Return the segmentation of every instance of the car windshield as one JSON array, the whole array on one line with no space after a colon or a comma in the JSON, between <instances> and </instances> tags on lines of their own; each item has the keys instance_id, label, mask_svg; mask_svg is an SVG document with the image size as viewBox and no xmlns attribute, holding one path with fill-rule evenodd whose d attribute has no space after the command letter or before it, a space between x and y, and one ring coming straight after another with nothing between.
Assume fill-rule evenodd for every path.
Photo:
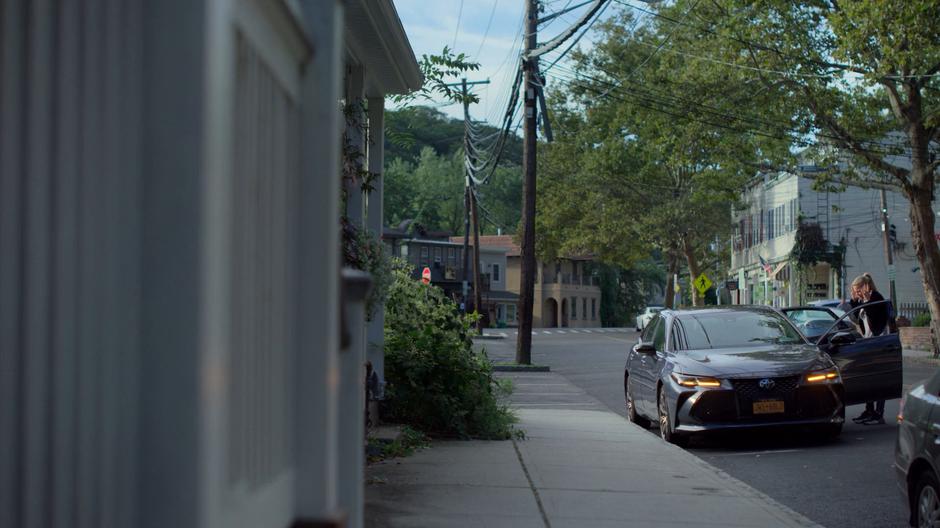
<instances>
[{"instance_id":1,"label":"car windshield","mask_svg":"<svg viewBox=\"0 0 940 528\"><path fill-rule=\"evenodd\" d=\"M799 332L781 316L772 312L729 311L713 313L691 314L680 317L679 322L685 337L686 349L711 349L740 347L764 344L796 344L805 342Z\"/></svg>"}]
</instances>

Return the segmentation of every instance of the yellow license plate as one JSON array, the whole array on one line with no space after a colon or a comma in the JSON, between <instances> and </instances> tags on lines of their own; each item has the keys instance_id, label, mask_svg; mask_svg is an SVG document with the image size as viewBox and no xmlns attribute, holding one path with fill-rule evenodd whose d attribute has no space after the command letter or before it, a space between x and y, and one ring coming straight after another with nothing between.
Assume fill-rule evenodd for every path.
<instances>
[{"instance_id":1,"label":"yellow license plate","mask_svg":"<svg viewBox=\"0 0 940 528\"><path fill-rule=\"evenodd\" d=\"M777 400L766 400L764 401L759 401L753 402L753 414L761 414L784 413L784 402Z\"/></svg>"}]
</instances>

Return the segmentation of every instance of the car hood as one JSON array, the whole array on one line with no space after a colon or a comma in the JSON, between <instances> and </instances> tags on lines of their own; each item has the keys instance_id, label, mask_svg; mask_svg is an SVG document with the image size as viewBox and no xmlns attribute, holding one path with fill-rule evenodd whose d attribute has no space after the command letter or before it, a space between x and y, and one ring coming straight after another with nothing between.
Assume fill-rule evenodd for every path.
<instances>
[{"instance_id":1,"label":"car hood","mask_svg":"<svg viewBox=\"0 0 940 528\"><path fill-rule=\"evenodd\" d=\"M719 377L757 377L782 376L831 367L833 363L829 357L814 346L802 345L768 345L753 347L740 347L721 349L705 349L679 352L676 357L674 370L681 373L704 375Z\"/></svg>"}]
</instances>

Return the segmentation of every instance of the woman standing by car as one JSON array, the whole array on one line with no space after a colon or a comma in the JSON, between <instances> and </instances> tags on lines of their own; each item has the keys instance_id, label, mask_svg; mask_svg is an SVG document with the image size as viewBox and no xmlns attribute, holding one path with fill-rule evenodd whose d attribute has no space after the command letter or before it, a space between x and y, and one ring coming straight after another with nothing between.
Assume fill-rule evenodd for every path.
<instances>
[{"instance_id":1,"label":"woman standing by car","mask_svg":"<svg viewBox=\"0 0 940 528\"><path fill-rule=\"evenodd\" d=\"M858 321L863 337L879 336L889 332L889 308L883 297L877 290L872 277L869 273L864 273L854 279L851 285L851 294L852 298L850 305L852 309L862 307L858 312ZM866 425L885 423L883 416L885 400L867 402L865 411L852 421Z\"/></svg>"}]
</instances>

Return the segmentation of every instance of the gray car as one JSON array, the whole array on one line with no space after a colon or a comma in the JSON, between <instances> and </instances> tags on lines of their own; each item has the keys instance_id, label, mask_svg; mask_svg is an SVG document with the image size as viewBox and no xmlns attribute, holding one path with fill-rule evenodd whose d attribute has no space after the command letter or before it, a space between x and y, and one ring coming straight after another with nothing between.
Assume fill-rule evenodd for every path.
<instances>
[{"instance_id":1,"label":"gray car","mask_svg":"<svg viewBox=\"0 0 940 528\"><path fill-rule=\"evenodd\" d=\"M833 320L833 333L824 333L812 344L799 332L791 320L772 308L759 306L734 306L693 310L665 310L655 315L634 347L628 353L624 375L624 389L627 415L632 422L645 426L656 423L663 440L683 445L691 435L715 430L797 425L813 427L828 438L840 435L844 421L845 406L872 400L898 398L901 394L901 349L897 334L867 338L839 331Z\"/></svg>"},{"instance_id":2,"label":"gray car","mask_svg":"<svg viewBox=\"0 0 940 528\"><path fill-rule=\"evenodd\" d=\"M911 526L930 527L940 526L940 484L938 484L938 464L940 464L940 369L932 377L923 383L912 388L902 401L898 417L899 426L895 452L895 468L899 486L908 512Z\"/></svg>"}]
</instances>

